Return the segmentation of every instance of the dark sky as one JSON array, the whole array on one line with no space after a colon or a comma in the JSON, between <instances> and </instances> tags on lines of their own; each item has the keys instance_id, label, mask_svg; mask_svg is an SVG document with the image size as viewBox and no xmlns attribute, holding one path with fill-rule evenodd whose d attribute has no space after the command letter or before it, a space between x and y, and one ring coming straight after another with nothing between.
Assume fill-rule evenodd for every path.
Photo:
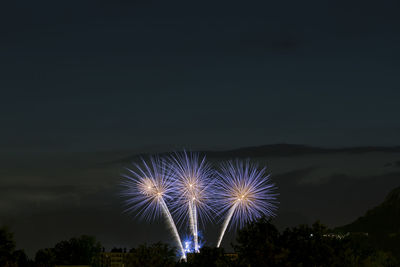
<instances>
[{"instance_id":1,"label":"dark sky","mask_svg":"<svg viewBox=\"0 0 400 267\"><path fill-rule=\"evenodd\" d=\"M282 142L334 146L369 145L398 145L400 100L400 21L398 1L273 1L248 2L222 1L122 1L3 1L0 5L0 87L2 93L0 99L0 147L6 152L71 151L104 150L134 148L149 149L155 146L184 146L207 148L224 148Z\"/></svg>"},{"instance_id":2,"label":"dark sky","mask_svg":"<svg viewBox=\"0 0 400 267\"><path fill-rule=\"evenodd\" d=\"M139 222L123 213L118 188L121 171L128 163L120 160L141 152L160 151L185 147L189 149L229 149L238 147L280 143L293 143L327 147L362 146L373 145L390 146L399 145L400 127L400 5L399 1L245 1L130 1L126 0L66 1L23 1L0 1L0 225L7 224L15 231L18 247L24 248L31 257L40 248L53 246L56 242L81 234L93 234L107 247L136 245L140 243L171 240L159 221L152 224ZM390 190L399 184L398 153L371 153L352 155L337 154L264 159L281 193L278 220L284 226L320 219L330 226L342 225L352 221L373 206L379 204Z\"/></svg>"}]
</instances>

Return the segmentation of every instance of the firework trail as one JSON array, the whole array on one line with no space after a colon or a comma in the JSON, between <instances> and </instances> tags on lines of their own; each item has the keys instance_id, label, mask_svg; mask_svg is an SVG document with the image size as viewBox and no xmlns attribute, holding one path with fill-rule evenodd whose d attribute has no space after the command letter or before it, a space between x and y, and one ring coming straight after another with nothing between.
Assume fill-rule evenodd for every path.
<instances>
[{"instance_id":1,"label":"firework trail","mask_svg":"<svg viewBox=\"0 0 400 267\"><path fill-rule=\"evenodd\" d=\"M226 214L221 232L218 240L217 247L219 247L228 226L231 221L231 227L237 226L241 228L247 223L263 216L271 217L275 215L274 212L277 208L276 193L274 193L276 186L270 182L269 176L266 172L266 167L259 169L257 164L251 163L249 159L245 161L237 160L227 162L222 164L220 169L217 173L218 178L216 183L218 187L217 198L220 207L219 214Z\"/></svg>"},{"instance_id":2,"label":"firework trail","mask_svg":"<svg viewBox=\"0 0 400 267\"><path fill-rule=\"evenodd\" d=\"M152 220L163 214L175 238L179 248L181 251L181 257L186 260L186 255L178 232L172 216L166 203L166 200L172 199L171 194L173 190L173 183L166 167L166 162L158 157L151 157L148 162L142 159L142 165L134 164L134 170L128 169L130 175L123 175L123 177L127 179L122 182L122 184L125 188L121 195L127 198L126 203L128 212L136 211L138 216L146 220Z\"/></svg>"},{"instance_id":3,"label":"firework trail","mask_svg":"<svg viewBox=\"0 0 400 267\"><path fill-rule=\"evenodd\" d=\"M172 175L175 179L175 185L174 183L175 193L174 210L177 215L179 221L182 221L187 215L189 218L190 231L192 232L194 244L194 251L199 252L198 222L200 216L200 220L210 219L212 212L214 211L212 198L214 189L213 186L213 172L210 165L205 162L205 157L201 157L196 153L185 152L175 154L170 158L171 164L170 166Z\"/></svg>"}]
</instances>

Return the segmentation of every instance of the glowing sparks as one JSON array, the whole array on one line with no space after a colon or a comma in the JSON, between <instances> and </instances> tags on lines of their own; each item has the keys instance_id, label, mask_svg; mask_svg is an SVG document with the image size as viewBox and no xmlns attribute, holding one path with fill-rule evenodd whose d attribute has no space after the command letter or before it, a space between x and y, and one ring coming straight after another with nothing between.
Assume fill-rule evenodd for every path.
<instances>
[{"instance_id":1,"label":"glowing sparks","mask_svg":"<svg viewBox=\"0 0 400 267\"><path fill-rule=\"evenodd\" d=\"M186 241L184 242L185 246L185 252L188 253L192 252L191 249L191 242L190 241Z\"/></svg>"},{"instance_id":2,"label":"glowing sparks","mask_svg":"<svg viewBox=\"0 0 400 267\"><path fill-rule=\"evenodd\" d=\"M173 219L165 200L171 199L172 187L173 183L169 175L165 166L165 161L157 157L151 157L149 163L142 159L142 165L134 164L134 170L128 169L130 175L124 175L125 179L122 184L126 189L122 192L122 196L127 197L126 204L128 207L125 211L137 211L137 215L148 220L154 219L162 214L164 215L171 230L181 251L181 256L184 260L186 256L180 237Z\"/></svg>"},{"instance_id":3,"label":"glowing sparks","mask_svg":"<svg viewBox=\"0 0 400 267\"><path fill-rule=\"evenodd\" d=\"M274 192L276 188L274 184L270 183L269 177L266 173L266 167L259 169L257 164L252 164L249 160L245 161L235 160L237 161L230 161L221 165L221 169L218 173L219 179L217 180L218 194L217 198L220 205L220 214L226 214L223 224L222 230L218 240L217 247L219 247L229 223L231 222L231 227L237 226L241 227L245 224L263 216L269 217L274 216L274 211L276 208L276 198L277 194Z\"/></svg>"},{"instance_id":4,"label":"glowing sparks","mask_svg":"<svg viewBox=\"0 0 400 267\"><path fill-rule=\"evenodd\" d=\"M194 153L184 152L182 153L173 155L171 158L171 172L175 179L175 197L176 201L174 206L174 210L179 219L183 222L187 215L189 218L190 229L193 235L194 241L194 248L195 252L199 252L198 227L198 218L200 215L200 219L209 219L211 214L213 211L212 204L213 182L213 172L209 164L207 164L204 157L200 158L198 154Z\"/></svg>"},{"instance_id":5,"label":"glowing sparks","mask_svg":"<svg viewBox=\"0 0 400 267\"><path fill-rule=\"evenodd\" d=\"M215 172L204 158L195 153L176 153L165 160L158 157L150 157L149 161L142 160L141 164L134 164L134 169L127 169L130 175L124 175L125 179L122 184L126 189L121 193L126 199L127 211L135 211L136 215L147 220L152 220L162 215L166 220L178 245L182 258L186 260L186 253L199 252L201 246L199 238L199 221L204 222L211 219L216 213L216 206L220 216L224 218L222 228L217 243L218 248L228 227L241 227L245 224L263 216L269 217L273 216L277 205L275 187L270 181L269 177L266 173L266 168L258 168L257 164L252 163L248 160L244 161L236 160L221 164L219 171ZM188 222L192 238L182 242L175 224L174 219L180 222ZM173 212L174 218L170 212L170 208Z\"/></svg>"}]
</instances>

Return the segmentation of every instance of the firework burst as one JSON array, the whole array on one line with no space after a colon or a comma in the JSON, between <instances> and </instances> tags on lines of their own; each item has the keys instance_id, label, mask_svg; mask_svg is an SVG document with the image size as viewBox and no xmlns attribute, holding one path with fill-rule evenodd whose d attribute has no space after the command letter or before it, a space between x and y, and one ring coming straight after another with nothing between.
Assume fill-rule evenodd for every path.
<instances>
[{"instance_id":1,"label":"firework burst","mask_svg":"<svg viewBox=\"0 0 400 267\"><path fill-rule=\"evenodd\" d=\"M198 221L199 216L201 220L205 220L210 219L213 209L213 201L212 197L214 189L213 188L213 172L210 165L205 162L205 157L201 157L196 153L185 152L175 154L170 158L171 162L170 169L175 181L174 187L175 191L174 211L177 216L179 221L183 221L189 216L189 221L190 229L193 235L194 247L195 252L199 252Z\"/></svg>"},{"instance_id":2,"label":"firework burst","mask_svg":"<svg viewBox=\"0 0 400 267\"><path fill-rule=\"evenodd\" d=\"M173 182L166 166L166 161L161 159L158 157L150 157L149 161L142 159L141 164L133 164L135 169L127 169L130 174L122 176L126 179L121 183L125 188L121 195L126 198L125 204L127 205L126 212L136 212L136 215L146 220L152 220L157 218L163 213L180 249L182 258L185 259L186 255L177 229L166 202L167 201L172 199L173 186Z\"/></svg>"},{"instance_id":3,"label":"firework burst","mask_svg":"<svg viewBox=\"0 0 400 267\"><path fill-rule=\"evenodd\" d=\"M219 213L225 217L221 233L218 240L217 247L219 247L226 230L231 221L230 227L241 227L248 222L252 221L263 216L272 217L276 208L276 200L277 194L274 192L276 188L274 184L271 183L265 167L260 169L257 164L251 163L249 159L245 161L238 160L231 161L221 164L220 171L217 172L218 177L217 182L218 191L217 199L220 206Z\"/></svg>"}]
</instances>

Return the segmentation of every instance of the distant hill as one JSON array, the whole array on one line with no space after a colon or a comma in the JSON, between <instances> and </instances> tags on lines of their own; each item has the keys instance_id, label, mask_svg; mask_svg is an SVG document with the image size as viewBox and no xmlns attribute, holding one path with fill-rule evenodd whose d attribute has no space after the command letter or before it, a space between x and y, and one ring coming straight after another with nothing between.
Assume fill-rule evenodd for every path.
<instances>
[{"instance_id":1,"label":"distant hill","mask_svg":"<svg viewBox=\"0 0 400 267\"><path fill-rule=\"evenodd\" d=\"M386 197L383 203L372 209L367 211L365 215L359 218L355 221L347 225L339 227L334 230L341 232L366 232L370 234L377 235L400 235L400 186L390 192Z\"/></svg>"},{"instance_id":2,"label":"distant hill","mask_svg":"<svg viewBox=\"0 0 400 267\"><path fill-rule=\"evenodd\" d=\"M340 153L350 153L359 154L373 152L385 152L400 153L400 146L388 147L373 146L359 147L337 148L325 148L309 146L305 145L293 144L274 144L270 145L267 145L251 147L246 147L232 150L222 151L205 151L208 157L261 157L294 156L310 154Z\"/></svg>"},{"instance_id":3,"label":"distant hill","mask_svg":"<svg viewBox=\"0 0 400 267\"><path fill-rule=\"evenodd\" d=\"M268 145L240 148L231 150L219 151L200 151L206 154L208 158L245 158L249 157L253 158L262 157L288 157L301 155L320 154L343 153L360 154L364 153L377 152L396 153L400 153L400 146L388 147L374 146L358 147L336 148L324 148L295 144L271 144L273 145ZM120 162L129 162L137 159L142 154L137 154L117 161Z\"/></svg>"}]
</instances>

